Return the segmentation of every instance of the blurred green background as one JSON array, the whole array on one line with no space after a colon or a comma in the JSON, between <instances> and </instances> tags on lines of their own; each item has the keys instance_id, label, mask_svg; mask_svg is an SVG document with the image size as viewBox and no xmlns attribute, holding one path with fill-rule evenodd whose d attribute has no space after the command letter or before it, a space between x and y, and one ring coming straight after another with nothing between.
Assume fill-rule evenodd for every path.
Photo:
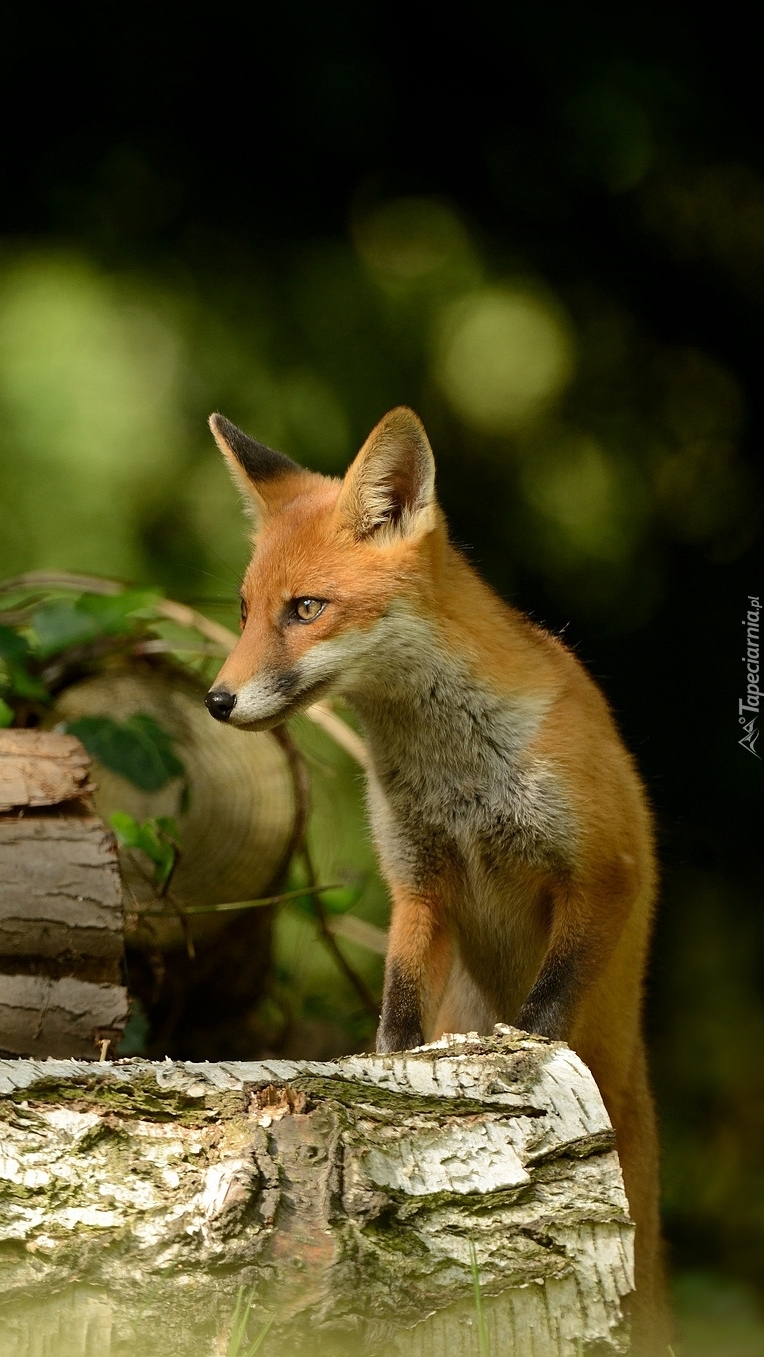
<instances>
[{"instance_id":1,"label":"blurred green background","mask_svg":"<svg viewBox=\"0 0 764 1357\"><path fill-rule=\"evenodd\" d=\"M410 402L424 418L437 456L440 494L456 539L503 595L564 636L605 688L645 775L657 814L664 879L647 1008L663 1136L666 1230L688 1354L764 1354L764 932L760 856L761 764L738 744L737 702L743 691L741 619L763 584L757 547L764 265L764 125L757 39L743 10L705 16L674 3L604 15L545 2L529 9L485 2L439 12L378 5L296 3L246 15L139 6L90 13L19 8L3 17L4 176L0 248L0 575L47 566L149 582L231 624L247 548L236 498L204 425L213 408L313 468L340 473L377 419L394 403ZM328 983L311 998L323 1055L365 1039L365 1029ZM334 768L343 817L323 832L326 869L343 858L343 834L365 843L357 782ZM285 990L298 984L304 939L281 936L278 963ZM382 923L382 895L372 885L368 917ZM316 777L327 776L329 753L315 750Z\"/></svg>"}]
</instances>

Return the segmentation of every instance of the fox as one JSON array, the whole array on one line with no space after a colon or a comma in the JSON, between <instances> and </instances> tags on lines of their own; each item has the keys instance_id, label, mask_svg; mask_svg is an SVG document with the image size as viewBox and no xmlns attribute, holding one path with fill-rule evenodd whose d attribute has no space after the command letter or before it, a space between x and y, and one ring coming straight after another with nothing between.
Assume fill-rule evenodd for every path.
<instances>
[{"instance_id":1,"label":"fox","mask_svg":"<svg viewBox=\"0 0 764 1357\"><path fill-rule=\"evenodd\" d=\"M377 1051L404 1052L447 1033L490 1033L497 1022L568 1043L592 1071L613 1124L635 1235L634 1351L648 1353L667 1351L658 1203L658 1143L642 1025L643 995L657 879L652 816L640 777L600 688L564 642L500 599L452 542L436 496L434 457L423 425L413 410L398 406L379 421L341 480L309 470L244 433L221 414L210 416L210 428L254 523L254 550L241 587L241 635L204 700L212 716L244 731L268 730L330 693L343 696L360 717L370 756L366 790L373 838L392 903Z\"/></svg>"}]
</instances>

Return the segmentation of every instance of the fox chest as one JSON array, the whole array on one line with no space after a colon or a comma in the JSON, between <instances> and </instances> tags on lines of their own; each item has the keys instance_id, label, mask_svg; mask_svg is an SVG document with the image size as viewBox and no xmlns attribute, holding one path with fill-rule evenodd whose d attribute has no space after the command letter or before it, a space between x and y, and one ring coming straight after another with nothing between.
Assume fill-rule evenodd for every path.
<instances>
[{"instance_id":1,"label":"fox chest","mask_svg":"<svg viewBox=\"0 0 764 1357\"><path fill-rule=\"evenodd\" d=\"M383 865L394 878L416 888L443 876L459 876L463 886L482 894L492 891L492 882L514 864L541 867L558 865L570 857L574 833L572 819L561 782L545 763L520 759L515 751L495 746L488 749L477 742L462 753L447 743L421 742L418 749L400 749L399 761L391 744L370 775L368 794L372 830Z\"/></svg>"}]
</instances>

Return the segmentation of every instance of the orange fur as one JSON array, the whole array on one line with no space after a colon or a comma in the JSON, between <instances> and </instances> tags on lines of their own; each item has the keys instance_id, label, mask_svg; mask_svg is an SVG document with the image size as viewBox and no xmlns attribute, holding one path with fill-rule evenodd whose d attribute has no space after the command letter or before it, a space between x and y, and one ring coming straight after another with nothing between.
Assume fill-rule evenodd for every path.
<instances>
[{"instance_id":1,"label":"orange fur","mask_svg":"<svg viewBox=\"0 0 764 1357\"><path fill-rule=\"evenodd\" d=\"M566 647L499 599L452 546L434 495L434 464L423 428L410 410L388 414L367 441L342 482L303 472L213 416L213 429L259 524L254 553L242 587L248 615L240 642L222 668L210 698L226 705L222 716L245 728L265 729L325 692L340 691L355 705L365 725L372 761L368 798L376 844L394 898L379 1048L400 1049L447 1030L487 1030L498 1019L567 1040L592 1069L615 1127L629 1201L637 1226L636 1351L654 1352L664 1340L657 1197L657 1143L642 1033L642 992L656 880L650 815L639 777L598 687ZM307 625L294 612L297 599L315 599L323 608Z\"/></svg>"}]
</instances>

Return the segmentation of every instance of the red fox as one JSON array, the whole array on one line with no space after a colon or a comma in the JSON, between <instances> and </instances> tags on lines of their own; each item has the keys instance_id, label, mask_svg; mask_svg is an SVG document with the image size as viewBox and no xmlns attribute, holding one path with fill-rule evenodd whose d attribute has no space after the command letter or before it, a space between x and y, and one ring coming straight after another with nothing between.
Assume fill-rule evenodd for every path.
<instances>
[{"instance_id":1,"label":"red fox","mask_svg":"<svg viewBox=\"0 0 764 1357\"><path fill-rule=\"evenodd\" d=\"M500 600L451 544L436 500L434 459L424 428L412 410L398 407L378 423L342 481L310 472L246 435L217 413L210 427L256 522L256 547L242 586L242 635L205 700L212 716L248 730L268 729L330 691L344 695L362 718L371 757L368 796L374 838L393 901L378 1051L408 1050L445 1032L489 1032L497 1021L568 1042L592 1070L614 1125L636 1236L637 1299L633 1316L636 1351L659 1352L663 1328L655 1122L641 1026L642 992L656 881L651 818L638 773L620 737L604 697L574 655L557 639Z\"/></svg>"}]
</instances>

